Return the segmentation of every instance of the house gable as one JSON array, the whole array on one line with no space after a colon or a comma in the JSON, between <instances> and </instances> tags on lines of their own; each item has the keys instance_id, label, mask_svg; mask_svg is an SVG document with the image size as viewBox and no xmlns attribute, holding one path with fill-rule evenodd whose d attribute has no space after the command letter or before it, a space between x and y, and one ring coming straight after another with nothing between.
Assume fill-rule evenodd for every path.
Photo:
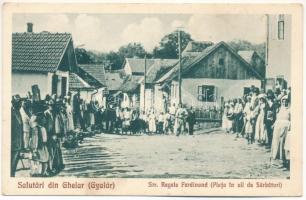
<instances>
[{"instance_id":1,"label":"house gable","mask_svg":"<svg viewBox=\"0 0 306 200\"><path fill-rule=\"evenodd\" d=\"M228 79L246 79L253 78L261 80L265 78L259 74L252 66L233 50L229 45L222 41L212 46L208 47L199 55L195 57L182 57L182 77L203 78L218 78L222 79L222 77ZM162 83L168 83L175 78L177 80L179 72L179 64L173 67L170 71L163 75L157 82ZM221 62L218 58L218 63L223 66L227 61L227 67L221 68L214 65L216 62L211 61L206 63L204 62L211 57L215 52L219 52L219 54L224 56L224 58ZM232 63L230 66L228 61L235 61L241 67L234 66ZM222 52L217 50L221 48L225 48ZM203 71L199 71L199 74L193 75L197 73L197 69ZM205 66L209 66L209 69L206 69L205 70ZM231 60L226 60L230 56ZM209 73L203 73L207 70ZM235 75L238 71L239 75ZM243 66L246 69L242 69Z\"/></svg>"},{"instance_id":2,"label":"house gable","mask_svg":"<svg viewBox=\"0 0 306 200\"><path fill-rule=\"evenodd\" d=\"M74 49L72 40L70 40L68 44L61 60L59 65L58 69L62 71L68 71L76 73L78 69L77 68L76 58Z\"/></svg>"},{"instance_id":3,"label":"house gable","mask_svg":"<svg viewBox=\"0 0 306 200\"><path fill-rule=\"evenodd\" d=\"M258 78L256 74L250 68L247 64L240 59L240 56L228 49L227 45L221 44L191 68L183 74L183 78L202 78L225 79L231 79L236 80Z\"/></svg>"}]
</instances>

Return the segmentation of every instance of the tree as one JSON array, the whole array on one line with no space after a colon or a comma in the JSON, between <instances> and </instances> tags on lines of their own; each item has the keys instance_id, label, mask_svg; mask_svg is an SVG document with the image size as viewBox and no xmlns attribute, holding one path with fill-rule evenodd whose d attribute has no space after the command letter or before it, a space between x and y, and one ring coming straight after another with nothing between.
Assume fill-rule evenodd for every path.
<instances>
[{"instance_id":1,"label":"tree","mask_svg":"<svg viewBox=\"0 0 306 200\"><path fill-rule=\"evenodd\" d=\"M109 62L112 70L122 69L121 68L122 66L124 61L124 57L122 56L118 53L113 51L112 51L107 54L106 58Z\"/></svg>"},{"instance_id":2,"label":"tree","mask_svg":"<svg viewBox=\"0 0 306 200\"><path fill-rule=\"evenodd\" d=\"M164 36L159 43L159 46L155 47L153 51L153 57L158 58L163 58L163 59L167 58L169 59L174 58L178 58L178 35L177 31L175 31L171 33ZM183 31L182 30L180 34L181 42L181 49L184 50L189 42L192 41L193 41L190 34Z\"/></svg>"},{"instance_id":3,"label":"tree","mask_svg":"<svg viewBox=\"0 0 306 200\"><path fill-rule=\"evenodd\" d=\"M78 64L87 64L94 63L94 61L92 57L91 57L89 52L86 50L82 48L75 48L76 59Z\"/></svg>"},{"instance_id":4,"label":"tree","mask_svg":"<svg viewBox=\"0 0 306 200\"><path fill-rule=\"evenodd\" d=\"M119 54L125 58L134 58L132 57L144 58L144 57L146 54L146 52L142 44L138 43L130 43L126 45L119 48L118 53Z\"/></svg>"},{"instance_id":5,"label":"tree","mask_svg":"<svg viewBox=\"0 0 306 200\"><path fill-rule=\"evenodd\" d=\"M244 50L253 50L257 52L259 56L263 59L265 59L265 49L266 44L264 43L256 44L252 44L251 42L243 40L235 40L228 42L228 43L236 52Z\"/></svg>"}]
</instances>

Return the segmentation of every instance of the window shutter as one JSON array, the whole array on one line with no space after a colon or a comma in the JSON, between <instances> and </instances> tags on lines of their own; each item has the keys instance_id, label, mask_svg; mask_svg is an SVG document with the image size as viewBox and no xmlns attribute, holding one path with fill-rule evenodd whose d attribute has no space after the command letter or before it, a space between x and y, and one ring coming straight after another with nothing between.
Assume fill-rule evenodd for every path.
<instances>
[{"instance_id":1,"label":"window shutter","mask_svg":"<svg viewBox=\"0 0 306 200\"><path fill-rule=\"evenodd\" d=\"M203 101L203 86L201 85L202 86L198 86L198 99L199 101Z\"/></svg>"}]
</instances>

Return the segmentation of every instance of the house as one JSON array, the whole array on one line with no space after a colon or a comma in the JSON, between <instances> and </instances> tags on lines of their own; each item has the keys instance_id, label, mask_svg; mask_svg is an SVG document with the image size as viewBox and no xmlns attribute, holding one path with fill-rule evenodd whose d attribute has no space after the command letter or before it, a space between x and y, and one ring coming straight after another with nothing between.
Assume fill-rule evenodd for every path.
<instances>
[{"instance_id":1,"label":"house","mask_svg":"<svg viewBox=\"0 0 306 200\"><path fill-rule=\"evenodd\" d=\"M123 65L123 69L126 75L129 76L144 76L145 68L145 64L148 70L154 63L156 59L145 59L147 60L140 58L126 58Z\"/></svg>"},{"instance_id":2,"label":"house","mask_svg":"<svg viewBox=\"0 0 306 200\"><path fill-rule=\"evenodd\" d=\"M72 96L78 92L79 90L80 94L80 97L85 100L90 99L91 99L92 95L95 91L95 87L91 86L84 80L76 74L74 73L70 73L69 76L69 91L71 92Z\"/></svg>"},{"instance_id":3,"label":"house","mask_svg":"<svg viewBox=\"0 0 306 200\"><path fill-rule=\"evenodd\" d=\"M142 109L152 107L154 103L154 95L159 92L154 93L154 81L165 72L169 71L169 66L173 66L178 60L174 59L152 59L130 58L126 58L124 64L123 70L125 74L126 78L120 90L123 92L125 98L123 98L125 103L123 104L124 106L139 107ZM146 84L146 95L144 95L144 76L146 70L146 79L147 77ZM146 106L144 102L148 103ZM143 101L145 97L146 101Z\"/></svg>"},{"instance_id":4,"label":"house","mask_svg":"<svg viewBox=\"0 0 306 200\"><path fill-rule=\"evenodd\" d=\"M105 70L103 65L89 64L81 64L83 65L78 64L78 76L88 83L91 87L95 88L94 92L93 90L91 95L90 99L85 99L88 101L92 100L92 99L98 101L99 105L102 106L106 106L106 96L104 95L106 90L107 90L106 85L105 74Z\"/></svg>"},{"instance_id":5,"label":"house","mask_svg":"<svg viewBox=\"0 0 306 200\"><path fill-rule=\"evenodd\" d=\"M182 78L182 103L196 107L210 106L214 106L218 107L223 101L243 96L246 91L253 85L260 88L264 79L264 77L257 70L257 69L245 60L226 43L223 41L205 48L198 56L182 58L182 70L181 74ZM162 89L168 93L169 97L169 103L171 104L175 103L177 105L179 102L179 85L178 81L179 69L179 64L176 64L172 69L160 78L156 82Z\"/></svg>"},{"instance_id":6,"label":"house","mask_svg":"<svg viewBox=\"0 0 306 200\"><path fill-rule=\"evenodd\" d=\"M252 66L256 69L256 70L261 76L265 77L266 71L265 73L266 66L265 68L265 63L264 59L260 57L256 51L252 50L246 50L242 51L238 51L238 54L246 61Z\"/></svg>"},{"instance_id":7,"label":"house","mask_svg":"<svg viewBox=\"0 0 306 200\"><path fill-rule=\"evenodd\" d=\"M115 104L116 106L120 104L121 104L122 101L121 100L123 99L121 95L121 88L124 81L123 77L122 76L122 72L120 71L110 71L105 73L105 78L107 90L107 95L106 93L107 98L106 100L107 104Z\"/></svg>"},{"instance_id":8,"label":"house","mask_svg":"<svg viewBox=\"0 0 306 200\"><path fill-rule=\"evenodd\" d=\"M267 39L266 62L267 78L272 78L276 81L276 76L283 76L284 79L288 81L288 84L290 84L291 76L291 47L291 15L283 14L277 15L267 15Z\"/></svg>"},{"instance_id":9,"label":"house","mask_svg":"<svg viewBox=\"0 0 306 200\"><path fill-rule=\"evenodd\" d=\"M213 45L213 42L207 41L190 41L187 45L185 49L184 49L182 53L182 57L190 56L195 57L193 56L197 56L208 47Z\"/></svg>"},{"instance_id":10,"label":"house","mask_svg":"<svg viewBox=\"0 0 306 200\"><path fill-rule=\"evenodd\" d=\"M140 85L140 109L142 110L146 110L152 108L153 108L157 111L164 111L163 105L165 100L168 99L167 93L161 90L161 86L158 84L156 84L156 81L162 76L171 70L174 65L178 63L178 59L156 59L155 63L147 70L146 77L141 77L138 82Z\"/></svg>"},{"instance_id":11,"label":"house","mask_svg":"<svg viewBox=\"0 0 306 200\"><path fill-rule=\"evenodd\" d=\"M51 33L44 31L45 32L33 33L33 23L28 23L28 31L23 33L12 33L12 94L18 94L25 97L31 89L31 85L38 85L40 90L41 97L43 98L48 94L56 94L59 96L63 96L67 95L69 88L69 72L76 72L77 68L76 59L73 44L72 36L68 33Z\"/></svg>"}]
</instances>

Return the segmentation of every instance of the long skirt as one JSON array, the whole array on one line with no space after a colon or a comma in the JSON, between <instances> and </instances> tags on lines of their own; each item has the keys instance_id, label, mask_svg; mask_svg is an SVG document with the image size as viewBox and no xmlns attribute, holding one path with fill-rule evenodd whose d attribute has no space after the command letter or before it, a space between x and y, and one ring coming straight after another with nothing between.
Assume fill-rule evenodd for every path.
<instances>
[{"instance_id":1,"label":"long skirt","mask_svg":"<svg viewBox=\"0 0 306 200\"><path fill-rule=\"evenodd\" d=\"M252 136L254 128L251 120L246 120L245 123L245 133L247 138L250 139L252 138Z\"/></svg>"},{"instance_id":2,"label":"long skirt","mask_svg":"<svg viewBox=\"0 0 306 200\"><path fill-rule=\"evenodd\" d=\"M255 127L255 140L262 142L266 141L267 136L266 135L266 129L264 123L264 115L262 114L260 114L257 119Z\"/></svg>"},{"instance_id":3,"label":"long skirt","mask_svg":"<svg viewBox=\"0 0 306 200\"><path fill-rule=\"evenodd\" d=\"M276 159L278 154L279 154L279 159L283 159L284 141L285 138L288 130L289 125L289 121L287 120L277 120L275 123L273 134L272 144L271 149L271 157L274 159Z\"/></svg>"},{"instance_id":4,"label":"long skirt","mask_svg":"<svg viewBox=\"0 0 306 200\"><path fill-rule=\"evenodd\" d=\"M89 116L90 125L94 125L95 123L95 118L94 113L91 112L90 111Z\"/></svg>"},{"instance_id":5,"label":"long skirt","mask_svg":"<svg viewBox=\"0 0 306 200\"><path fill-rule=\"evenodd\" d=\"M67 131L69 132L74 130L74 124L73 117L72 113L67 113L67 118L68 122Z\"/></svg>"},{"instance_id":6,"label":"long skirt","mask_svg":"<svg viewBox=\"0 0 306 200\"><path fill-rule=\"evenodd\" d=\"M285 138L284 150L285 152L285 158L286 160L290 160L290 143L291 135L290 131L288 131Z\"/></svg>"},{"instance_id":7,"label":"long skirt","mask_svg":"<svg viewBox=\"0 0 306 200\"><path fill-rule=\"evenodd\" d=\"M149 132L156 132L156 123L154 119L150 119L149 122Z\"/></svg>"}]
</instances>

